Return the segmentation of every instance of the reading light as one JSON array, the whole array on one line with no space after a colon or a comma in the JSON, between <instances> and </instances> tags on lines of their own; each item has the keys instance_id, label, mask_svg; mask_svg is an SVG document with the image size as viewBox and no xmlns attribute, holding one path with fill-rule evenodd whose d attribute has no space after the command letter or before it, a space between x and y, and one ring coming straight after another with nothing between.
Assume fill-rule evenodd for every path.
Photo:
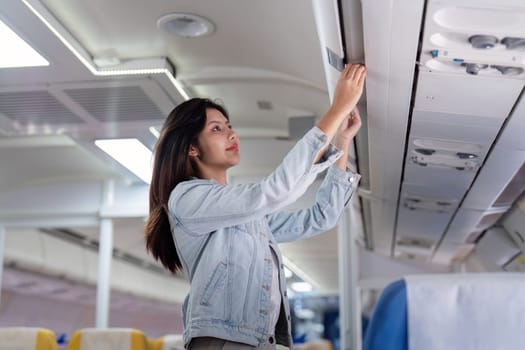
<instances>
[{"instance_id":1,"label":"reading light","mask_svg":"<svg viewBox=\"0 0 525 350\"><path fill-rule=\"evenodd\" d=\"M34 49L10 28L2 21L0 19L0 41L2 44L2 53L0 56L0 68L30 67L43 66L49 66L49 62L45 59Z\"/></svg>"},{"instance_id":2,"label":"reading light","mask_svg":"<svg viewBox=\"0 0 525 350\"><path fill-rule=\"evenodd\" d=\"M133 138L127 139L112 139L96 140L94 144L145 182L149 184L151 181L152 171L151 167L152 153L146 146L137 139Z\"/></svg>"},{"instance_id":3,"label":"reading light","mask_svg":"<svg viewBox=\"0 0 525 350\"><path fill-rule=\"evenodd\" d=\"M486 64L467 63L466 63L465 65L466 67L466 72L469 74L473 75L477 75L478 74L480 70L488 68L488 65Z\"/></svg>"},{"instance_id":4,"label":"reading light","mask_svg":"<svg viewBox=\"0 0 525 350\"><path fill-rule=\"evenodd\" d=\"M487 35L474 35L469 38L469 41L475 49L488 49L493 48L498 41L498 40L495 36Z\"/></svg>"}]
</instances>

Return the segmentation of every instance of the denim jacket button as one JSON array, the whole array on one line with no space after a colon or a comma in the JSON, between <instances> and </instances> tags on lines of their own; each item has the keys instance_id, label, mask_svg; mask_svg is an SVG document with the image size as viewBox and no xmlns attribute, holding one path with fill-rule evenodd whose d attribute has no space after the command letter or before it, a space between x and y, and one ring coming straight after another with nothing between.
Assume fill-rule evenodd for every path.
<instances>
[{"instance_id":1,"label":"denim jacket button","mask_svg":"<svg viewBox=\"0 0 525 350\"><path fill-rule=\"evenodd\" d=\"M350 183L353 183L355 181L354 177L350 177L349 180Z\"/></svg>"}]
</instances>

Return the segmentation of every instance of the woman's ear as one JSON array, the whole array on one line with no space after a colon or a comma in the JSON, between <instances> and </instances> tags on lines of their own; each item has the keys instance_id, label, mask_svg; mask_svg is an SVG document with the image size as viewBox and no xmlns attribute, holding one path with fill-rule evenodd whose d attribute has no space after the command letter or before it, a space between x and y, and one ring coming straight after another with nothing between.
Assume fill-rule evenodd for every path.
<instances>
[{"instance_id":1,"label":"woman's ear","mask_svg":"<svg viewBox=\"0 0 525 350\"><path fill-rule=\"evenodd\" d=\"M191 157L198 157L199 155L198 149L194 145L190 145L189 150L189 151L188 155Z\"/></svg>"}]
</instances>

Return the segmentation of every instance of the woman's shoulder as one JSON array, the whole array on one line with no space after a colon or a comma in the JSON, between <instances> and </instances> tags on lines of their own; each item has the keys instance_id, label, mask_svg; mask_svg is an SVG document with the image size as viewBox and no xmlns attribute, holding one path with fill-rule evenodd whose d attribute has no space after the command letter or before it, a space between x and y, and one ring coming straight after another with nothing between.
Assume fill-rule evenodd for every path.
<instances>
[{"instance_id":1,"label":"woman's shoulder","mask_svg":"<svg viewBox=\"0 0 525 350\"><path fill-rule=\"evenodd\" d=\"M207 192L211 186L220 186L215 180L202 179L194 177L190 179L183 181L176 185L174 189L171 191L168 203L170 207L174 206L179 200L184 199L193 193L197 195L199 193Z\"/></svg>"}]
</instances>

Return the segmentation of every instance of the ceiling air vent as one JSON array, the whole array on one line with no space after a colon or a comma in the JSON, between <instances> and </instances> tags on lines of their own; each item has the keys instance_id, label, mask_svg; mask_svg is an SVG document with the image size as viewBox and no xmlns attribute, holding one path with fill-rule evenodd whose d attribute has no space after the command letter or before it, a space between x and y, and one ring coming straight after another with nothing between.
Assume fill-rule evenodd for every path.
<instances>
[{"instance_id":1,"label":"ceiling air vent","mask_svg":"<svg viewBox=\"0 0 525 350\"><path fill-rule=\"evenodd\" d=\"M524 72L523 68L511 66L492 65L491 67L497 70L502 74L508 76L516 76L521 74Z\"/></svg>"},{"instance_id":2,"label":"ceiling air vent","mask_svg":"<svg viewBox=\"0 0 525 350\"><path fill-rule=\"evenodd\" d=\"M36 125L55 124L76 124L83 123L83 120L78 117L47 91L21 91L19 92L4 92L0 93L0 112L6 115L9 119L22 124L32 124Z\"/></svg>"},{"instance_id":3,"label":"ceiling air vent","mask_svg":"<svg viewBox=\"0 0 525 350\"><path fill-rule=\"evenodd\" d=\"M415 262L424 263L428 262L429 256L430 255L419 254L407 252L396 252L395 257L403 260L407 260Z\"/></svg>"},{"instance_id":4,"label":"ceiling air vent","mask_svg":"<svg viewBox=\"0 0 525 350\"><path fill-rule=\"evenodd\" d=\"M510 50L517 49L525 49L525 38L508 37L504 37L501 41L502 44L506 46L506 48Z\"/></svg>"},{"instance_id":5,"label":"ceiling air vent","mask_svg":"<svg viewBox=\"0 0 525 350\"><path fill-rule=\"evenodd\" d=\"M430 240L421 238L410 237L404 236L406 237L400 237L396 242L399 247L403 246L408 247L414 247L426 249L430 249L433 245L434 243L435 242Z\"/></svg>"},{"instance_id":6,"label":"ceiling air vent","mask_svg":"<svg viewBox=\"0 0 525 350\"><path fill-rule=\"evenodd\" d=\"M409 160L413 163L423 166L431 166L445 168L451 168L463 171L464 170L472 171L478 169L479 165L479 159L482 147L480 145L451 142L437 140L419 139L414 139L413 144L417 147L410 152Z\"/></svg>"},{"instance_id":7,"label":"ceiling air vent","mask_svg":"<svg viewBox=\"0 0 525 350\"><path fill-rule=\"evenodd\" d=\"M101 122L122 122L152 120L163 119L165 116L159 109L155 103L148 97L140 86L120 86L118 87L107 87L85 88L67 89L63 91L96 119Z\"/></svg>"},{"instance_id":8,"label":"ceiling air vent","mask_svg":"<svg viewBox=\"0 0 525 350\"><path fill-rule=\"evenodd\" d=\"M427 197L412 195L406 195L403 200L403 206L410 210L424 210L436 212L441 213L450 212L455 209L458 203L458 199L443 198Z\"/></svg>"},{"instance_id":9,"label":"ceiling air vent","mask_svg":"<svg viewBox=\"0 0 525 350\"><path fill-rule=\"evenodd\" d=\"M260 110L272 110L273 108L273 106L271 102L270 101L260 100L258 102L257 100L257 105Z\"/></svg>"}]
</instances>

